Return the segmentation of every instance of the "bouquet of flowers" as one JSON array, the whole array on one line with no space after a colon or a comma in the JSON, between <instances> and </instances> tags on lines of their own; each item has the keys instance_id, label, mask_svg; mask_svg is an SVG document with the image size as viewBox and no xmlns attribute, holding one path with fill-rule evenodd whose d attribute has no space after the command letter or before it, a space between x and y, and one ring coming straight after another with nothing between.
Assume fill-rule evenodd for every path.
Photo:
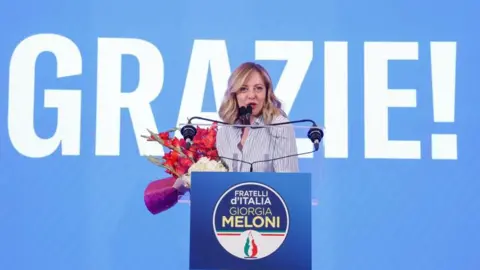
<instances>
[{"instance_id":1,"label":"bouquet of flowers","mask_svg":"<svg viewBox=\"0 0 480 270\"><path fill-rule=\"evenodd\" d=\"M192 172L197 171L227 171L226 167L218 156L217 150L215 146L217 130L217 125L215 122L210 128L203 128L197 127L197 132L193 140L192 146L186 149L186 141L169 135L177 129L171 130L157 134L149 130L150 136L142 136L149 141L155 141L169 149L161 159L150 156L148 158L151 162L161 167L165 168L165 172L171 176L167 178L153 181L147 187L144 194L144 199L148 210L153 214L157 214L166 210L174 206L178 201L191 187L191 182L190 177Z\"/></svg>"}]
</instances>

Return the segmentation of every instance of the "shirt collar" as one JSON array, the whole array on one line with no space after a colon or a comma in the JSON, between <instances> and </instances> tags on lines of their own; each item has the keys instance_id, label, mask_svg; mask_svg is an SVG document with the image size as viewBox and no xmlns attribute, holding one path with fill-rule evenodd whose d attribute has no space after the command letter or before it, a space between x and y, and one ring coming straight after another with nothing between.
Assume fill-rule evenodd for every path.
<instances>
[{"instance_id":1,"label":"shirt collar","mask_svg":"<svg viewBox=\"0 0 480 270\"><path fill-rule=\"evenodd\" d=\"M251 124L254 125L260 125L264 123L263 120L263 115L259 115L261 116L255 118L253 123Z\"/></svg>"}]
</instances>

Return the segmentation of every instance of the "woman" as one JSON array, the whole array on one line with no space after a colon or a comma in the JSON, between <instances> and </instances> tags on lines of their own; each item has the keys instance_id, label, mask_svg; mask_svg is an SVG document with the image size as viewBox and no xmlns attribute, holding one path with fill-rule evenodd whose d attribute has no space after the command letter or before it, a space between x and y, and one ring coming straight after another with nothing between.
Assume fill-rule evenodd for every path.
<instances>
[{"instance_id":1,"label":"woman","mask_svg":"<svg viewBox=\"0 0 480 270\"><path fill-rule=\"evenodd\" d=\"M293 125L284 125L265 127L265 125L289 121L285 114L281 109L281 104L274 94L270 76L262 66L258 64L248 62L239 66L232 74L229 80L224 100L219 110L219 114L222 121L231 124L240 124L239 108L251 105L252 109L251 118L247 120L249 124L259 126L259 128L249 128L230 126L220 126L217 133L216 144L217 150L230 171L242 172L246 171L263 172L298 172L298 156L284 157L297 154L296 142ZM170 208L178 202L178 198L189 189L182 177L176 179L172 177L167 179L150 183L144 194L145 203L149 211L153 214L157 214ZM262 162L262 160L274 159L279 158L278 160Z\"/></svg>"},{"instance_id":2,"label":"woman","mask_svg":"<svg viewBox=\"0 0 480 270\"><path fill-rule=\"evenodd\" d=\"M260 128L250 128L230 126L222 126L218 129L216 145L218 152L230 171L242 172L251 170L255 172L298 172L298 157L284 157L297 154L297 149L294 129L291 124ZM230 76L227 90L219 111L219 115L222 121L233 125L241 123L239 116L239 108L250 105L253 109L248 124L261 126L289 121L286 115L281 108L281 104L274 94L271 78L265 68L258 64L247 62L240 65ZM276 159L278 160L261 162L261 160Z\"/></svg>"}]
</instances>

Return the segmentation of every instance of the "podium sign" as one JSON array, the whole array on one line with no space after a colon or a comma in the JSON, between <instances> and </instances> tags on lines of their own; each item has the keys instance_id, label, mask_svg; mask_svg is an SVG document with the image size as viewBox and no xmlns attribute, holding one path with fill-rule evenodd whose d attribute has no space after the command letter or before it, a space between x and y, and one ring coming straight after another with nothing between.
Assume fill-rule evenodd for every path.
<instances>
[{"instance_id":1,"label":"podium sign","mask_svg":"<svg viewBox=\"0 0 480 270\"><path fill-rule=\"evenodd\" d=\"M266 269L287 270L311 270L311 174L305 173L208 172L193 172L192 177L190 232L190 269L235 269L262 270Z\"/></svg>"}]
</instances>

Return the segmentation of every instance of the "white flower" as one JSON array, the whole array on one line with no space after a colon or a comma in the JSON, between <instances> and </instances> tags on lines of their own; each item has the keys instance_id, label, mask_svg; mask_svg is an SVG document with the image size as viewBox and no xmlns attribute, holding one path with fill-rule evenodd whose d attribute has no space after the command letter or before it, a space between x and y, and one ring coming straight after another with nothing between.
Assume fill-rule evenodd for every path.
<instances>
[{"instance_id":1,"label":"white flower","mask_svg":"<svg viewBox=\"0 0 480 270\"><path fill-rule=\"evenodd\" d=\"M191 165L187 173L184 178L185 184L188 187L192 186L191 185L191 181L190 177L191 173L195 171L200 172L204 171L221 172L227 172L227 169L220 161L212 160L207 157L202 157L195 163Z\"/></svg>"}]
</instances>

